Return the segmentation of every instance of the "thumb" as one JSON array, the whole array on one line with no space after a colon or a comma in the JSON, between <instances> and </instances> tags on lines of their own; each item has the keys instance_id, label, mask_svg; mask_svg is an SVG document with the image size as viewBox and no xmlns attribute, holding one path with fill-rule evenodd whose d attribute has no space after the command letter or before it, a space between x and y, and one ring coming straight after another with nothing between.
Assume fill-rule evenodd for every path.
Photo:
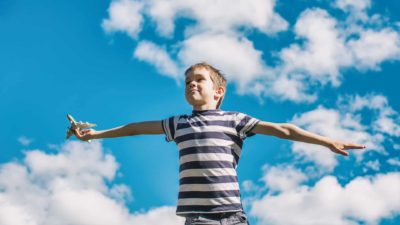
<instances>
[{"instance_id":1,"label":"thumb","mask_svg":"<svg viewBox=\"0 0 400 225\"><path fill-rule=\"evenodd\" d=\"M77 138L81 138L82 136L79 130L79 128L77 128L73 129L73 131L74 133Z\"/></svg>"},{"instance_id":2,"label":"thumb","mask_svg":"<svg viewBox=\"0 0 400 225\"><path fill-rule=\"evenodd\" d=\"M82 130L82 134L85 135L93 131L90 129L86 130Z\"/></svg>"}]
</instances>

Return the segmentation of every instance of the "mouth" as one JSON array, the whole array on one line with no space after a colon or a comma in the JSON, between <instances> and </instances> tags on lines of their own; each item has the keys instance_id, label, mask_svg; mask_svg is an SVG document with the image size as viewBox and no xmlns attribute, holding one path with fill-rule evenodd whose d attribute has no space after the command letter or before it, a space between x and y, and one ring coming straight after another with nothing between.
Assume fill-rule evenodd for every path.
<instances>
[{"instance_id":1,"label":"mouth","mask_svg":"<svg viewBox=\"0 0 400 225\"><path fill-rule=\"evenodd\" d=\"M191 89L187 91L189 92L187 93L192 93L197 92L199 91L195 89Z\"/></svg>"}]
</instances>

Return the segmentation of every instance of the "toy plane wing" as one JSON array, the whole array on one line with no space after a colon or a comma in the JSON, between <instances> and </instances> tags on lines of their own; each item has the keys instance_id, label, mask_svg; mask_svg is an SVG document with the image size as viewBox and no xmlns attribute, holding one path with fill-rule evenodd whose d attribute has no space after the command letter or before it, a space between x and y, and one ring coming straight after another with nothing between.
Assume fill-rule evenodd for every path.
<instances>
[{"instance_id":1,"label":"toy plane wing","mask_svg":"<svg viewBox=\"0 0 400 225\"><path fill-rule=\"evenodd\" d=\"M74 133L74 131L77 127L80 130L90 128L96 126L96 124L94 124L86 122L80 122L82 121L76 122L76 120L69 114L67 114L67 119L68 119L70 123L70 127L68 127L66 139L69 139Z\"/></svg>"}]
</instances>

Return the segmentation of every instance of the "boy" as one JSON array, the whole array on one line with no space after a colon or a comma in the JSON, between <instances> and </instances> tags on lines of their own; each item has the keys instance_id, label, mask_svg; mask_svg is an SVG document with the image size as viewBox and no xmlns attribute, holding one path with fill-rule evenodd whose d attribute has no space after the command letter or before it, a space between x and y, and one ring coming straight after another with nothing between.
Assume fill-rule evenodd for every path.
<instances>
[{"instance_id":1,"label":"boy","mask_svg":"<svg viewBox=\"0 0 400 225\"><path fill-rule=\"evenodd\" d=\"M200 63L192 66L186 70L185 75L186 79L185 96L189 104L193 106L192 114L175 116L161 121L151 121L134 123L108 130L101 131L87 130L75 130L75 134L79 139L84 141L92 139L117 137L144 134L166 134L166 141L175 141L179 148L180 168L180 180L177 215L186 217L185 225L198 224L237 224L244 225L249 223L242 207L236 171L244 138L257 134L271 135L281 138L321 145L336 153L348 156L346 150L366 148L362 145L347 143L334 140L305 131L291 124L279 124L262 121L241 113L223 111L219 109L226 91L226 80L219 70L206 63Z\"/></svg>"}]
</instances>

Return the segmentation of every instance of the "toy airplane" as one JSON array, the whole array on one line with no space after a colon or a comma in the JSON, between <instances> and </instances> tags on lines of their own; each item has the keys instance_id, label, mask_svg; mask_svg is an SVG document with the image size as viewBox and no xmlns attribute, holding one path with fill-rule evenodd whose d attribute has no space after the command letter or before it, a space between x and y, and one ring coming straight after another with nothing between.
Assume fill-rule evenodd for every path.
<instances>
[{"instance_id":1,"label":"toy airplane","mask_svg":"<svg viewBox=\"0 0 400 225\"><path fill-rule=\"evenodd\" d=\"M67 118L72 126L68 127L66 139L69 139L74 133L74 129L78 128L80 130L90 128L96 126L96 124L92 124L87 122L80 122L82 121L76 122L76 121L71 115L67 114ZM90 142L89 140L88 142Z\"/></svg>"}]
</instances>

